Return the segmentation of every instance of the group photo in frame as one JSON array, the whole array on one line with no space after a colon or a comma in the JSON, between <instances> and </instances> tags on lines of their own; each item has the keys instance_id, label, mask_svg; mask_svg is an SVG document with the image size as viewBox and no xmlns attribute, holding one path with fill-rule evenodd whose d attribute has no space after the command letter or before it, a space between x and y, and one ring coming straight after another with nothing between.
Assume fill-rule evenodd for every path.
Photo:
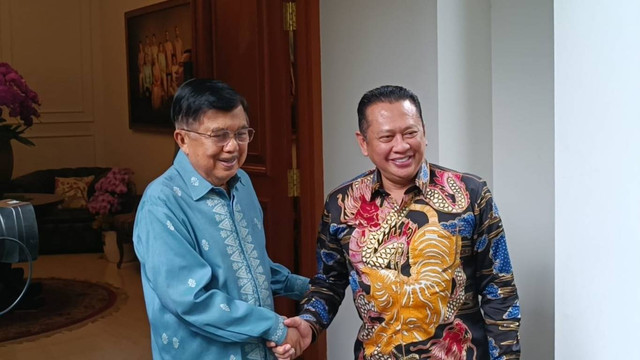
<instances>
[{"instance_id":1,"label":"group photo in frame","mask_svg":"<svg viewBox=\"0 0 640 360\"><path fill-rule=\"evenodd\" d=\"M171 103L178 87L185 81L193 77L193 43L191 1L187 0L172 0L125 12L125 23L129 108L129 128L137 130L173 129L173 124L170 118Z\"/></svg>"}]
</instances>

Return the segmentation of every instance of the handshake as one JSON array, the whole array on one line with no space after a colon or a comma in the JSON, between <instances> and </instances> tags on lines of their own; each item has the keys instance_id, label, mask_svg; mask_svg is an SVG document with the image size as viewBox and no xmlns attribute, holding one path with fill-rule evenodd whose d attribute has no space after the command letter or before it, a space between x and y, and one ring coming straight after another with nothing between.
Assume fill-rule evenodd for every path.
<instances>
[{"instance_id":1,"label":"handshake","mask_svg":"<svg viewBox=\"0 0 640 360\"><path fill-rule=\"evenodd\" d=\"M294 359L301 355L305 349L309 346L312 340L313 331L310 324L298 317L285 319L284 323L288 328L287 335L282 345L278 346L273 342L267 342L267 347L271 348L277 359Z\"/></svg>"}]
</instances>

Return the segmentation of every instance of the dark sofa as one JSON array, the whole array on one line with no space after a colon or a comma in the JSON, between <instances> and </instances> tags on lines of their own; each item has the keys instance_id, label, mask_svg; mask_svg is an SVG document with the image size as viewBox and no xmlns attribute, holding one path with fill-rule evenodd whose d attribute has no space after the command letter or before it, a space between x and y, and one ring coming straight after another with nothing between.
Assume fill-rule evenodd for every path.
<instances>
[{"instance_id":1,"label":"dark sofa","mask_svg":"<svg viewBox=\"0 0 640 360\"><path fill-rule=\"evenodd\" d=\"M101 235L101 230L92 228L95 217L85 208L75 209L61 208L57 206L53 206L38 210L36 216L38 224L39 238L39 254L83 253L103 251ZM95 184L112 169L107 167L79 167L75 168L48 169L35 171L13 179L7 192L16 193L55 193L55 177L85 177L94 175L94 179L88 187L88 198L89 200L95 191ZM122 212L126 213L133 210L135 198L135 186L127 196L130 200L125 201Z\"/></svg>"}]
</instances>

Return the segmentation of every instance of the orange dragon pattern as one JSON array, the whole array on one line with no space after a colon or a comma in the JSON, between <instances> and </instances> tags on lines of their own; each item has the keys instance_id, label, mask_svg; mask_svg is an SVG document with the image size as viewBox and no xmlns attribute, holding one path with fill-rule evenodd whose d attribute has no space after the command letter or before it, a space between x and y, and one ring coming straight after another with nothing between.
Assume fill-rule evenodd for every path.
<instances>
[{"instance_id":1,"label":"orange dragon pattern","mask_svg":"<svg viewBox=\"0 0 640 360\"><path fill-rule=\"evenodd\" d=\"M401 204L397 204L383 189L376 171L371 171L336 189L328 197L319 234L318 275L311 281L313 301L303 301L302 318L310 322L318 331L329 325L344 295L339 289L350 284L362 325L357 336L354 359L370 360L423 359L439 360L519 359L519 307L499 215L484 181L425 162L416 179L416 185L407 191ZM508 305L503 309L490 307L493 300ZM482 311L492 320L485 322Z\"/></svg>"}]
</instances>

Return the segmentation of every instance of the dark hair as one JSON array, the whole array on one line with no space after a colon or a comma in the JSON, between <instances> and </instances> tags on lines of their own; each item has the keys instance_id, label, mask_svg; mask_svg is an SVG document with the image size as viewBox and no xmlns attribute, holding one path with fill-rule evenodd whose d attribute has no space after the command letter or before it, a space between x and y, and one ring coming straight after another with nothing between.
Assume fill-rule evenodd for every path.
<instances>
[{"instance_id":1,"label":"dark hair","mask_svg":"<svg viewBox=\"0 0 640 360\"><path fill-rule=\"evenodd\" d=\"M409 90L403 87L394 85L384 85L369 91L364 94L359 102L357 109L358 119L358 125L360 133L366 138L366 132L368 129L369 124L366 118L366 112L369 107L375 104L383 102L386 103L393 103L401 101L408 100L414 105L422 121L422 114L420 102L416 94Z\"/></svg>"},{"instance_id":2,"label":"dark hair","mask_svg":"<svg viewBox=\"0 0 640 360\"><path fill-rule=\"evenodd\" d=\"M176 128L187 127L200 121L202 115L210 110L216 110L224 112L231 112L241 105L247 117L248 122L248 106L246 100L227 84L221 81L209 79L192 79L183 83L178 89L175 95L171 108L171 118Z\"/></svg>"}]
</instances>

